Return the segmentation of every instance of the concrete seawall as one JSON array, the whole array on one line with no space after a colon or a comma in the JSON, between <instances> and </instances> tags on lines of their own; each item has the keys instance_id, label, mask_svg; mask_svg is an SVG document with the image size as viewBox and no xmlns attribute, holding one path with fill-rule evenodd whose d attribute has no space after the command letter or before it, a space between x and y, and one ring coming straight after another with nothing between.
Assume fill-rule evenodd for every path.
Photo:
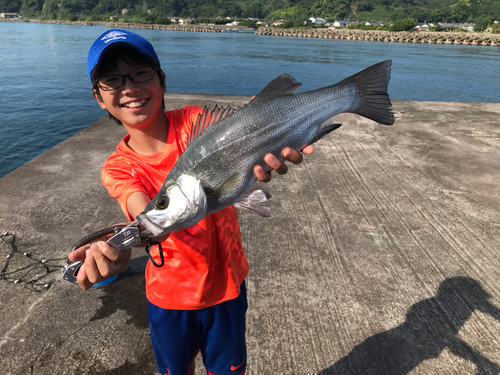
<instances>
[{"instance_id":1,"label":"concrete seawall","mask_svg":"<svg viewBox=\"0 0 500 375\"><path fill-rule=\"evenodd\" d=\"M243 26L221 25L201 25L197 24L193 25L186 25L172 24L168 25L158 24L129 23L119 22L80 21L56 20L28 19L0 19L0 21L7 22L35 23L48 24L55 24L79 26L87 26L104 25L111 28L121 28L144 29L174 31L203 32L209 32L216 33L240 30L253 30L255 29Z\"/></svg>"},{"instance_id":2,"label":"concrete seawall","mask_svg":"<svg viewBox=\"0 0 500 375\"><path fill-rule=\"evenodd\" d=\"M271 36L294 37L319 38L383 42L412 43L449 44L472 45L495 46L500 46L500 34L453 32L420 32L416 33L404 32L394 32L379 30L368 31L364 30L330 29L306 29L302 30L273 28L272 27L264 28L260 27L255 34L259 35Z\"/></svg>"},{"instance_id":3,"label":"concrete seawall","mask_svg":"<svg viewBox=\"0 0 500 375\"><path fill-rule=\"evenodd\" d=\"M218 33L222 32L240 30L254 30L247 27L243 27L223 25L177 25L179 24L171 25L149 24L120 23L107 23L107 27L145 29L171 31L205 32Z\"/></svg>"},{"instance_id":4,"label":"concrete seawall","mask_svg":"<svg viewBox=\"0 0 500 375\"><path fill-rule=\"evenodd\" d=\"M269 186L273 196L269 203L274 218L264 219L240 212L242 237L251 270L247 280L249 307L247 315L248 375L433 374L496 374L500 368L500 237L500 152L500 103L457 103L394 101L395 125L388 127L351 114L335 116L344 125L315 145L315 152L283 176L274 176ZM2 374L157 374L149 337L143 275L146 258L143 249L134 249L130 269L111 285L84 292L61 279L60 269L47 277L59 280L43 293L30 292L20 283L0 282L0 367ZM8 272L25 266L28 261L21 253L27 252L37 259L64 257L77 240L96 230L124 220L119 207L100 184L100 168L124 134L123 128L104 118L0 180L0 233L13 232L20 253L11 258ZM251 97L175 94L165 95L167 110L191 104L225 103L240 107ZM0 269L12 248L0 240ZM198 362L197 375L205 374Z\"/></svg>"}]
</instances>

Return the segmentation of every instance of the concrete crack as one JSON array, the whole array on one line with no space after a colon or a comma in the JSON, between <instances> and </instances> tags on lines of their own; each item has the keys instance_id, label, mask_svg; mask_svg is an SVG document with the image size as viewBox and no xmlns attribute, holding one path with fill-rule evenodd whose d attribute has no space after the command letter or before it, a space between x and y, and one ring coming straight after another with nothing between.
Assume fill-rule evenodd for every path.
<instances>
[{"instance_id":1,"label":"concrete crack","mask_svg":"<svg viewBox=\"0 0 500 375\"><path fill-rule=\"evenodd\" d=\"M31 375L35 374L34 373L34 368L36 363L42 354L45 349L47 345L46 343L42 348L40 352L36 357L34 361L30 366L30 371Z\"/></svg>"}]
</instances>

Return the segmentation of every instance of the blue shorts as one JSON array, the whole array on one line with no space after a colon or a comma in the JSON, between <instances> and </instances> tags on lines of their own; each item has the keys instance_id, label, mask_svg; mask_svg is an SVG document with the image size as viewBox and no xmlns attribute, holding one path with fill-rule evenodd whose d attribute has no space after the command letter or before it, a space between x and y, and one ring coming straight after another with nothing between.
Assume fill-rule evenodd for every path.
<instances>
[{"instance_id":1,"label":"blue shorts","mask_svg":"<svg viewBox=\"0 0 500 375\"><path fill-rule=\"evenodd\" d=\"M246 368L245 315L247 309L246 290L245 283L242 282L240 295L236 298L201 310L171 310L163 309L152 304L148 300L148 319L150 323L150 334L158 369L161 374L178 375L187 375L192 362L200 349L203 356L203 361L209 374L224 375L232 375L244 373Z\"/></svg>"}]
</instances>

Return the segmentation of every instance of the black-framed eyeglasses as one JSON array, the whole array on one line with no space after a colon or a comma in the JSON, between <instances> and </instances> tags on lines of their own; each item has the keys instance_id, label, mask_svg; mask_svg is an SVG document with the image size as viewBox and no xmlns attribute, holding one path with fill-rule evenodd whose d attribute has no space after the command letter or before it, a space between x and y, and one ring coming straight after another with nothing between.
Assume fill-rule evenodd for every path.
<instances>
[{"instance_id":1,"label":"black-framed eyeglasses","mask_svg":"<svg viewBox=\"0 0 500 375\"><path fill-rule=\"evenodd\" d=\"M124 85L126 78L135 83L141 83L146 82L150 80L154 77L155 73L155 68L151 66L143 66L145 67L140 67L133 70L127 74L122 75L118 74L114 74L102 77L97 80L97 86L104 91L109 91L118 89Z\"/></svg>"}]
</instances>

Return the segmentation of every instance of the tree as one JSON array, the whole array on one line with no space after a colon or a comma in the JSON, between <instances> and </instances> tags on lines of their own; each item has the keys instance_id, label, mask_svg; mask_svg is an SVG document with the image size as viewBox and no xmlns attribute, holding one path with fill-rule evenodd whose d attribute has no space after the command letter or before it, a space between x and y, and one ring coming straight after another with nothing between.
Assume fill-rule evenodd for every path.
<instances>
[{"instance_id":1,"label":"tree","mask_svg":"<svg viewBox=\"0 0 500 375\"><path fill-rule=\"evenodd\" d=\"M420 21L425 21L430 20L431 17L429 16L431 15L429 9L422 7L415 7L412 11L409 17Z\"/></svg>"},{"instance_id":2,"label":"tree","mask_svg":"<svg viewBox=\"0 0 500 375\"><path fill-rule=\"evenodd\" d=\"M457 22L464 22L467 20L470 10L470 6L467 6L467 4L459 1L459 2L451 6L450 5L451 11L451 20Z\"/></svg>"},{"instance_id":3,"label":"tree","mask_svg":"<svg viewBox=\"0 0 500 375\"><path fill-rule=\"evenodd\" d=\"M295 21L298 21L302 19L309 18L309 14L307 10L303 8L296 6L295 7L291 7L287 9L279 10L277 10L269 14L268 16L277 19L283 19Z\"/></svg>"},{"instance_id":4,"label":"tree","mask_svg":"<svg viewBox=\"0 0 500 375\"><path fill-rule=\"evenodd\" d=\"M446 7L439 7L441 8L434 9L430 11L430 21L435 22L444 22L450 20L450 12L448 8Z\"/></svg>"},{"instance_id":5,"label":"tree","mask_svg":"<svg viewBox=\"0 0 500 375\"><path fill-rule=\"evenodd\" d=\"M413 19L409 18L405 18L405 19L395 21L390 28L390 31L409 31L415 26L415 22Z\"/></svg>"},{"instance_id":6,"label":"tree","mask_svg":"<svg viewBox=\"0 0 500 375\"><path fill-rule=\"evenodd\" d=\"M19 12L20 13L26 18L34 16L40 12L41 12L43 5L43 1L37 0L23 0Z\"/></svg>"},{"instance_id":7,"label":"tree","mask_svg":"<svg viewBox=\"0 0 500 375\"><path fill-rule=\"evenodd\" d=\"M0 12L11 12L47 18L72 18L76 15L91 16L95 19L106 20L106 16L119 14L122 9L128 9L127 20L155 22L157 17L169 18L173 16L209 18L213 19L218 16L269 18L291 20L295 22L314 16L331 20L338 19L353 19L374 21L416 19L420 21L439 22L480 22L485 19L500 20L500 0L0 0Z\"/></svg>"},{"instance_id":8,"label":"tree","mask_svg":"<svg viewBox=\"0 0 500 375\"><path fill-rule=\"evenodd\" d=\"M13 13L17 13L21 7L22 5L22 1L20 0L0 0L0 12Z\"/></svg>"}]
</instances>

